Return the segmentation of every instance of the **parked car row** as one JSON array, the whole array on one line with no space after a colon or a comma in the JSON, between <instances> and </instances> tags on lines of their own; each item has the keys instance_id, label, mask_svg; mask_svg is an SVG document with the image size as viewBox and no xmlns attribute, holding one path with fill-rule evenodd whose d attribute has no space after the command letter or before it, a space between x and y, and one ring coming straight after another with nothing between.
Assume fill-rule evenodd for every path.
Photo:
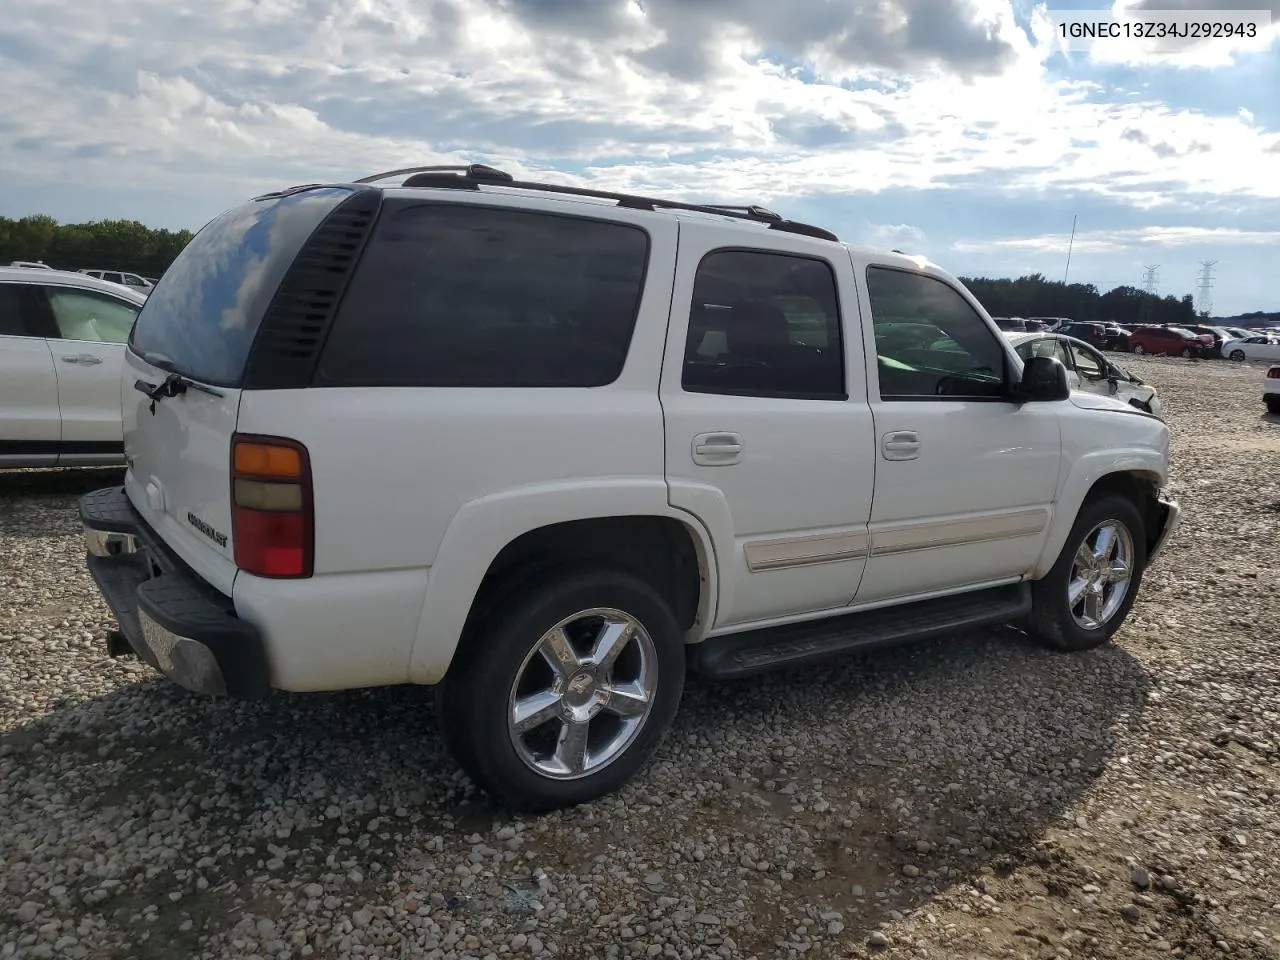
<instances>
[{"instance_id":1,"label":"parked car row","mask_svg":"<svg viewBox=\"0 0 1280 960\"><path fill-rule=\"evenodd\" d=\"M148 295L156 283L156 279L125 271L85 268L77 271L78 273L118 285L124 286L144 296ZM57 272L54 268L41 261L29 261L15 260L8 265L12 268L35 269Z\"/></svg>"},{"instance_id":2,"label":"parked car row","mask_svg":"<svg viewBox=\"0 0 1280 960\"><path fill-rule=\"evenodd\" d=\"M1124 324L1094 321L1075 321L1065 318L1040 318L996 317L995 322L1005 332L1056 332L1086 343L1099 350L1200 358L1229 358L1236 361L1280 359L1280 335L1275 331L1197 324Z\"/></svg>"}]
</instances>

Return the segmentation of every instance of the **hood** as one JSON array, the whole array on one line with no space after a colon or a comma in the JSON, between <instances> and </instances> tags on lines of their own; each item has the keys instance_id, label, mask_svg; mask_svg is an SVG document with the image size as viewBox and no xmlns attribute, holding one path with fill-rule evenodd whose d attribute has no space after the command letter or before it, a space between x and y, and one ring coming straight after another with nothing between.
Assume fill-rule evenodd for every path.
<instances>
[{"instance_id":1,"label":"hood","mask_svg":"<svg viewBox=\"0 0 1280 960\"><path fill-rule=\"evenodd\" d=\"M1081 409L1111 411L1130 414L1147 415L1144 411L1140 411L1126 401L1112 397L1080 391L1072 391L1069 398L1071 403Z\"/></svg>"}]
</instances>

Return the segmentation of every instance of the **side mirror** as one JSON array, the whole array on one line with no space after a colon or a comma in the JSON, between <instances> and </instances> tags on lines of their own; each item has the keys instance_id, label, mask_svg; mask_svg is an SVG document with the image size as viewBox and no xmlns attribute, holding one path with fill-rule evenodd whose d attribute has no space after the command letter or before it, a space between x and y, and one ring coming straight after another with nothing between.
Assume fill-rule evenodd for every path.
<instances>
[{"instance_id":1,"label":"side mirror","mask_svg":"<svg viewBox=\"0 0 1280 960\"><path fill-rule=\"evenodd\" d=\"M1065 366L1056 357L1034 356L1024 363L1022 377L1017 389L1018 399L1022 402L1048 402L1066 400L1071 394Z\"/></svg>"}]
</instances>

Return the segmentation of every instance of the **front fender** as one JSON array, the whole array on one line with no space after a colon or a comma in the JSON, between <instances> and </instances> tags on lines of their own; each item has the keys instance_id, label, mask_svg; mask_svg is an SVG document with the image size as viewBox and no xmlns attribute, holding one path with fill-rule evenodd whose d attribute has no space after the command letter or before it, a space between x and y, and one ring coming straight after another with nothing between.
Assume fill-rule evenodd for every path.
<instances>
[{"instance_id":1,"label":"front fender","mask_svg":"<svg viewBox=\"0 0 1280 960\"><path fill-rule=\"evenodd\" d=\"M714 620L719 579L711 536L698 518L669 504L667 486L661 478L619 478L614 480L539 484L505 491L471 501L460 509L447 528L428 577L427 588L409 664L410 682L433 685L442 679L454 655L476 595L492 562L509 543L529 532L562 522L629 516L655 516L679 520L693 536L706 579L700 613L705 624Z\"/></svg>"},{"instance_id":2,"label":"front fender","mask_svg":"<svg viewBox=\"0 0 1280 960\"><path fill-rule=\"evenodd\" d=\"M1167 479L1167 460L1160 450L1144 446L1118 449L1113 448L1087 453L1074 460L1062 481L1058 494L1057 503L1041 555L1031 575L1031 579L1039 579L1047 574L1059 557L1086 497L1098 482L1108 475L1127 474L1161 487Z\"/></svg>"}]
</instances>

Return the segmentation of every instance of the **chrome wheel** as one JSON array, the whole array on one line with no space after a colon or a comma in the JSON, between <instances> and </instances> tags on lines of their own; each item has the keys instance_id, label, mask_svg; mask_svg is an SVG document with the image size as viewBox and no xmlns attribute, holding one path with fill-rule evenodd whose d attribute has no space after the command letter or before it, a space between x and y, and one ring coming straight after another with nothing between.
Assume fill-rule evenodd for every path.
<instances>
[{"instance_id":1,"label":"chrome wheel","mask_svg":"<svg viewBox=\"0 0 1280 960\"><path fill-rule=\"evenodd\" d=\"M1109 622L1123 605L1133 577L1134 551L1132 536L1125 525L1113 520L1107 520L1097 526L1086 536L1075 554L1067 588L1068 606L1076 623L1085 630L1097 630Z\"/></svg>"},{"instance_id":2,"label":"chrome wheel","mask_svg":"<svg viewBox=\"0 0 1280 960\"><path fill-rule=\"evenodd\" d=\"M638 736L653 707L658 681L658 655L653 639L635 618L617 609L600 608L585 610L566 617L540 637L519 668L508 699L508 731L518 757L541 776L562 780L572 780L594 774L621 756Z\"/></svg>"}]
</instances>

